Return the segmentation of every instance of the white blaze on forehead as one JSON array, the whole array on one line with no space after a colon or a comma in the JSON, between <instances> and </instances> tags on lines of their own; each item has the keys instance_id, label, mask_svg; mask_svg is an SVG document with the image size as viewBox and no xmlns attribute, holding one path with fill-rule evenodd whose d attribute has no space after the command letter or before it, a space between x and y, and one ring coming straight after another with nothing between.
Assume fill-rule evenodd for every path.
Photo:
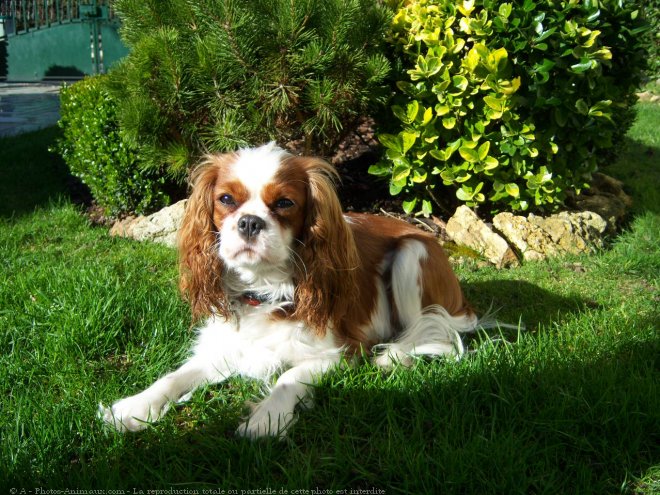
<instances>
[{"instance_id":1,"label":"white blaze on forehead","mask_svg":"<svg viewBox=\"0 0 660 495\"><path fill-rule=\"evenodd\" d=\"M260 198L261 192L265 186L273 182L276 174L280 167L282 161L288 154L286 151L278 147L274 141L257 148L243 149L238 152L238 156L232 167L232 171L235 176L247 189L250 195L250 200L254 200Z\"/></svg>"}]
</instances>

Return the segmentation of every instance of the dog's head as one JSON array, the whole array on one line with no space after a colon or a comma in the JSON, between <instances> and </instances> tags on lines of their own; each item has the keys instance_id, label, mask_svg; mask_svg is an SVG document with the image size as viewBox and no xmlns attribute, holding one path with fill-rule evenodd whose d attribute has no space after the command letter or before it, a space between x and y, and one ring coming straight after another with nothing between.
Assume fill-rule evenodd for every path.
<instances>
[{"instance_id":1,"label":"dog's head","mask_svg":"<svg viewBox=\"0 0 660 495\"><path fill-rule=\"evenodd\" d=\"M294 285L294 313L316 328L321 328L345 310L343 301L350 296L353 287L352 274L357 263L357 255L349 226L344 219L334 187L337 174L332 166L320 159L294 156L271 143L258 148L244 149L231 154L208 155L192 175L192 190L179 236L181 256L181 286L191 303L194 317L215 314L228 316L230 310L226 282L230 276L234 289L249 291L288 282Z\"/></svg>"}]
</instances>

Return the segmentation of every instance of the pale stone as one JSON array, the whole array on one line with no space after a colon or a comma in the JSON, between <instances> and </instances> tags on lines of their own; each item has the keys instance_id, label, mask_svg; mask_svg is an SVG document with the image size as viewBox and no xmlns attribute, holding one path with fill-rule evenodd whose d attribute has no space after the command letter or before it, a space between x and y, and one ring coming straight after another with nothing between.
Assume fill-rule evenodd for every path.
<instances>
[{"instance_id":1,"label":"pale stone","mask_svg":"<svg viewBox=\"0 0 660 495\"><path fill-rule=\"evenodd\" d=\"M466 206L460 206L447 223L446 232L456 244L465 246L478 252L496 266L501 267L512 265L517 263L517 258L512 250L507 243L501 236L497 234L481 220L477 216L471 209Z\"/></svg>"},{"instance_id":2,"label":"pale stone","mask_svg":"<svg viewBox=\"0 0 660 495\"><path fill-rule=\"evenodd\" d=\"M111 236L126 237L128 238L132 237L133 225L138 221L144 217L129 216L121 220L115 222L112 226L109 232Z\"/></svg>"},{"instance_id":3,"label":"pale stone","mask_svg":"<svg viewBox=\"0 0 660 495\"><path fill-rule=\"evenodd\" d=\"M151 215L147 216L130 217L114 224L110 231L110 235L131 238L141 241L151 241L161 243L171 247L176 246L178 230L182 222L185 209L186 200L182 200Z\"/></svg>"},{"instance_id":4,"label":"pale stone","mask_svg":"<svg viewBox=\"0 0 660 495\"><path fill-rule=\"evenodd\" d=\"M554 255L558 253L551 236L540 227L529 222L527 218L509 213L500 213L493 218L493 225L498 232L518 251L525 260L531 261L535 261L543 259L548 255Z\"/></svg>"},{"instance_id":5,"label":"pale stone","mask_svg":"<svg viewBox=\"0 0 660 495\"><path fill-rule=\"evenodd\" d=\"M495 216L493 223L496 230L522 255L525 260L538 260L566 253L574 254L587 253L603 246L602 236L607 229L607 223L598 213L586 212L563 212L546 217L542 217L531 214L527 217L517 216L510 213L502 213Z\"/></svg>"},{"instance_id":6,"label":"pale stone","mask_svg":"<svg viewBox=\"0 0 660 495\"><path fill-rule=\"evenodd\" d=\"M518 264L517 252L526 261L540 260L565 253L579 254L592 251L603 246L603 235L612 229L623 215L617 207L609 220L592 211L563 212L546 217L531 214L527 217L506 213L497 214L493 220L494 230L484 222L467 206L460 206L446 225L446 233L455 243L477 252L498 268ZM130 217L115 223L110 231L111 235L131 238L142 241L147 240L175 246L178 232L184 215L186 199L148 216ZM609 194L627 207L631 203L615 179L605 177L599 181L601 189L609 190Z\"/></svg>"},{"instance_id":7,"label":"pale stone","mask_svg":"<svg viewBox=\"0 0 660 495\"><path fill-rule=\"evenodd\" d=\"M564 211L548 217L529 216L530 222L542 228L552 238L560 252L575 254L590 252L595 248L602 246L602 236L607 228L607 223L599 214L592 212L568 212Z\"/></svg>"},{"instance_id":8,"label":"pale stone","mask_svg":"<svg viewBox=\"0 0 660 495\"><path fill-rule=\"evenodd\" d=\"M602 247L603 243L604 235L608 227L606 220L602 216L595 212L590 211L570 212L565 211L558 214L558 216L567 220L572 224L574 235L584 240L589 249Z\"/></svg>"}]
</instances>

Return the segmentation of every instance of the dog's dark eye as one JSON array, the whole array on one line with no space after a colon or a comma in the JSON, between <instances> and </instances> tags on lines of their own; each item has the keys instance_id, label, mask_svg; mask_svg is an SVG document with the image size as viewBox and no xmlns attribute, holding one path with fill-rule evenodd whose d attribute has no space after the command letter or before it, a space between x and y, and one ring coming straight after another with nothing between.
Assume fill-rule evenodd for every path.
<instances>
[{"instance_id":1,"label":"dog's dark eye","mask_svg":"<svg viewBox=\"0 0 660 495\"><path fill-rule=\"evenodd\" d=\"M275 208L280 209L286 209L290 208L294 206L294 202L291 200L287 198L280 198L282 199L278 199L275 203Z\"/></svg>"},{"instance_id":2,"label":"dog's dark eye","mask_svg":"<svg viewBox=\"0 0 660 495\"><path fill-rule=\"evenodd\" d=\"M224 194L219 197L220 204L221 203L226 206L235 206L236 204L235 200L234 200L233 196L232 196L228 194Z\"/></svg>"}]
</instances>

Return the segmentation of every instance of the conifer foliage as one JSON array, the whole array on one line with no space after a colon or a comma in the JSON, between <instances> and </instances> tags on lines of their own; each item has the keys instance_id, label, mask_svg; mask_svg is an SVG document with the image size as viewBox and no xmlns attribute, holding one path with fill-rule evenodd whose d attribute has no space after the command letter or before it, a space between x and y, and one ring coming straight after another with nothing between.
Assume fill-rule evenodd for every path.
<instances>
[{"instance_id":1,"label":"conifer foliage","mask_svg":"<svg viewBox=\"0 0 660 495\"><path fill-rule=\"evenodd\" d=\"M385 101L389 63L382 53L382 45L391 14L378 0L119 0L114 5L123 21L122 35L131 52L111 74L109 88L119 104L119 116L124 132L138 147L147 166L164 170L175 178L184 179L188 168L205 151L225 151L274 139L281 144L298 139L307 153L328 154L358 119Z\"/></svg>"}]
</instances>

